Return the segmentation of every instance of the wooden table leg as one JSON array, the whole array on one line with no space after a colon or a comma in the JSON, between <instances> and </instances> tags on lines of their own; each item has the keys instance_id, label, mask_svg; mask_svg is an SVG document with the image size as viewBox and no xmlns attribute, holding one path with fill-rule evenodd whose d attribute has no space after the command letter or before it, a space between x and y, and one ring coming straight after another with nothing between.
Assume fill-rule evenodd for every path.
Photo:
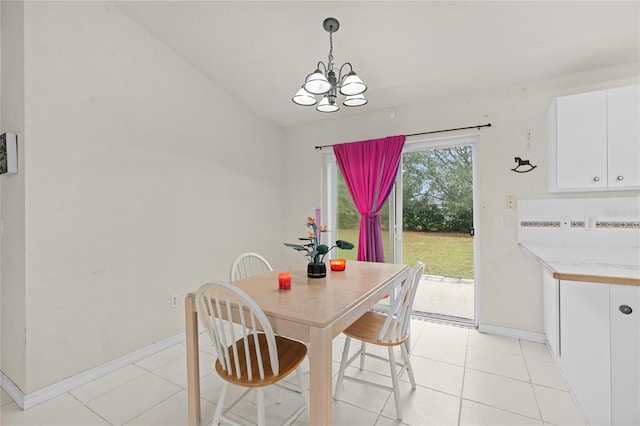
<instances>
[{"instance_id":1,"label":"wooden table leg","mask_svg":"<svg viewBox=\"0 0 640 426\"><path fill-rule=\"evenodd\" d=\"M332 422L332 339L328 329L311 328L310 333L310 351L309 355L310 371L310 424L316 426L330 425Z\"/></svg>"},{"instance_id":2,"label":"wooden table leg","mask_svg":"<svg viewBox=\"0 0 640 426\"><path fill-rule=\"evenodd\" d=\"M194 295L188 295L185 299L185 318L186 340L187 376L188 402L188 420L190 426L195 426L199 425L201 416L200 399L199 360L198 325L198 321Z\"/></svg>"}]
</instances>

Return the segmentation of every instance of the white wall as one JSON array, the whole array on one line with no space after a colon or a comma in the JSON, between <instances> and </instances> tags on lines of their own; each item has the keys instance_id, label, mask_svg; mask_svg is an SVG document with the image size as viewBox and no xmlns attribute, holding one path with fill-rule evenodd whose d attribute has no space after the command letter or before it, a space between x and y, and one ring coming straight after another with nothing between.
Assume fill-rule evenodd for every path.
<instances>
[{"instance_id":1,"label":"white wall","mask_svg":"<svg viewBox=\"0 0 640 426\"><path fill-rule=\"evenodd\" d=\"M505 196L512 193L518 197L555 196L547 194L546 148L547 108L554 97L567 94L637 83L639 72L638 63L540 82L523 83L519 86L469 94L463 97L436 99L421 104L397 106L395 118L391 118L390 110L374 111L355 116L336 119L286 130L285 165L290 174L305 178L285 181L285 193L297 201L285 214L285 234L292 235L296 229L295 225L318 204L321 196L321 167L309 167L309 163L321 164L321 151L314 150L314 146L377 138L386 136L468 126L491 122L493 127L480 130L479 153L480 223L476 225L476 236L480 239L480 281L482 286L480 323L533 332L542 332L542 299L539 267L527 256L520 251L517 245L516 210L505 209ZM516 155L538 166L532 173L520 174L509 171L515 166ZM504 229L494 228L494 216L504 216ZM310 108L309 114L319 114ZM607 196L604 192L592 196Z\"/></svg>"},{"instance_id":2,"label":"white wall","mask_svg":"<svg viewBox=\"0 0 640 426\"><path fill-rule=\"evenodd\" d=\"M23 224L18 217L4 219L8 233L24 231L26 276L20 277L20 265L3 264L3 292L27 294L22 321L26 328L26 348L2 345L9 360L23 356L21 364L2 364L2 369L26 394L185 330L183 308L169 310L170 295L183 295L207 281L226 279L232 259L245 250L259 251L277 264L281 242L281 130L254 117L108 2L25 2L24 7L24 127L21 149L25 212ZM3 338L16 330L4 326L9 315L20 314L21 307L6 307L2 307ZM22 196L3 191L3 205L11 205ZM9 246L3 238L3 253ZM24 339L23 329L16 333Z\"/></svg>"},{"instance_id":3,"label":"white wall","mask_svg":"<svg viewBox=\"0 0 640 426\"><path fill-rule=\"evenodd\" d=\"M14 175L5 175L0 177L1 210L0 215L3 221L3 233L0 237L1 243L1 283L11 283L11 285L0 285L1 322L1 360L2 371L12 371L12 379L19 383L24 383L26 379L25 362L26 357L25 334L25 256L24 232L25 226L25 173L19 173ZM24 98L24 30L23 5L19 2L1 2L1 41L2 63L0 91L0 131L16 133L18 137L18 169L24 170L23 140L25 135Z\"/></svg>"},{"instance_id":4,"label":"white wall","mask_svg":"<svg viewBox=\"0 0 640 426\"><path fill-rule=\"evenodd\" d=\"M543 330L538 267L516 248L516 211L504 209L505 194L527 197L546 196L546 108L554 96L638 82L638 64L557 79L395 108L398 115L392 121L387 110L374 112L374 95L364 114L281 131L251 116L209 81L111 5L103 2L2 2L2 130L19 134L20 174L2 180L2 217L6 228L2 241L2 369L26 394L182 331L183 310L169 310L169 296L189 292L207 280L226 279L232 259L242 251L253 250L263 253L275 264L301 261L301 254L282 247L282 242L305 231L304 220L321 202L321 154L313 146L491 122L494 127L480 131L481 244L482 322L536 332ZM510 172L514 155L530 159L539 168L523 176ZM493 228L494 215L505 216L505 229Z\"/></svg>"}]
</instances>

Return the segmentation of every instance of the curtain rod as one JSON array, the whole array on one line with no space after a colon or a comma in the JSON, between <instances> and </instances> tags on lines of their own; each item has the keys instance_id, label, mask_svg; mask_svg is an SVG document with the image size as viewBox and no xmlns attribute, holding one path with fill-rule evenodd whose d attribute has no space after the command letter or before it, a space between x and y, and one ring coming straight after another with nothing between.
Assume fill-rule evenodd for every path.
<instances>
[{"instance_id":1,"label":"curtain rod","mask_svg":"<svg viewBox=\"0 0 640 426\"><path fill-rule=\"evenodd\" d=\"M478 129L485 127L491 127L492 125L491 123L487 123L487 124L472 126L457 128L446 129L440 130L430 131L405 135L406 137L424 135L438 133L454 131L461 130L474 129ZM315 149L320 149L331 147L335 145L324 145L322 146L315 146Z\"/></svg>"}]
</instances>

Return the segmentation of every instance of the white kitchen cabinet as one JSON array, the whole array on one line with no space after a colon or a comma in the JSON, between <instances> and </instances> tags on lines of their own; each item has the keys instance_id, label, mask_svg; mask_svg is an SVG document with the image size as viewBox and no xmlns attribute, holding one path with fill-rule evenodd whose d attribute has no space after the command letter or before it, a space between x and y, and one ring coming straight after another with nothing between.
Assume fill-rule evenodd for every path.
<instances>
[{"instance_id":1,"label":"white kitchen cabinet","mask_svg":"<svg viewBox=\"0 0 640 426\"><path fill-rule=\"evenodd\" d=\"M609 285L596 283L560 281L560 321L561 345L560 367L569 387L575 396L589 424L596 425L611 425L611 397L609 299Z\"/></svg>"},{"instance_id":2,"label":"white kitchen cabinet","mask_svg":"<svg viewBox=\"0 0 640 426\"><path fill-rule=\"evenodd\" d=\"M635 286L613 285L610 289L611 353L611 371L612 425L640 425L640 287Z\"/></svg>"},{"instance_id":3,"label":"white kitchen cabinet","mask_svg":"<svg viewBox=\"0 0 640 426\"><path fill-rule=\"evenodd\" d=\"M608 165L608 187L613 188L623 188L640 187L640 85L607 90L607 110L608 124L607 129Z\"/></svg>"},{"instance_id":4,"label":"white kitchen cabinet","mask_svg":"<svg viewBox=\"0 0 640 426\"><path fill-rule=\"evenodd\" d=\"M613 89L584 93L556 98L549 109L548 126L549 191L583 191L640 189L640 173L638 165L640 158L640 85Z\"/></svg>"},{"instance_id":5,"label":"white kitchen cabinet","mask_svg":"<svg viewBox=\"0 0 640 426\"><path fill-rule=\"evenodd\" d=\"M551 273L543 269L543 315L544 331L549 348L556 357L560 356L559 338L560 340L559 327L559 280L554 278Z\"/></svg>"},{"instance_id":6,"label":"white kitchen cabinet","mask_svg":"<svg viewBox=\"0 0 640 426\"><path fill-rule=\"evenodd\" d=\"M582 282L559 280L560 356L555 357L569 386L590 425L640 425L640 286Z\"/></svg>"}]
</instances>

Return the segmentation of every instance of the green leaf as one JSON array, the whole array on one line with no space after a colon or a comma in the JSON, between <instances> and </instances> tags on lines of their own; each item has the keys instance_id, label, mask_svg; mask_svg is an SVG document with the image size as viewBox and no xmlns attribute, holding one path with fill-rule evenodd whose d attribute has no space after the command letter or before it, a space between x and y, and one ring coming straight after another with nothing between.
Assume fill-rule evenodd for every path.
<instances>
[{"instance_id":1,"label":"green leaf","mask_svg":"<svg viewBox=\"0 0 640 426\"><path fill-rule=\"evenodd\" d=\"M350 250L354 248L354 246L352 243L342 240L337 240L336 242L336 246L341 249L346 250Z\"/></svg>"},{"instance_id":2,"label":"green leaf","mask_svg":"<svg viewBox=\"0 0 640 426\"><path fill-rule=\"evenodd\" d=\"M304 246L296 244L286 243L284 243L284 245L298 251L308 251L308 249Z\"/></svg>"},{"instance_id":3,"label":"green leaf","mask_svg":"<svg viewBox=\"0 0 640 426\"><path fill-rule=\"evenodd\" d=\"M326 245L322 244L318 246L316 250L318 253L319 254L323 254L323 255L328 253L329 249L330 248Z\"/></svg>"}]
</instances>

